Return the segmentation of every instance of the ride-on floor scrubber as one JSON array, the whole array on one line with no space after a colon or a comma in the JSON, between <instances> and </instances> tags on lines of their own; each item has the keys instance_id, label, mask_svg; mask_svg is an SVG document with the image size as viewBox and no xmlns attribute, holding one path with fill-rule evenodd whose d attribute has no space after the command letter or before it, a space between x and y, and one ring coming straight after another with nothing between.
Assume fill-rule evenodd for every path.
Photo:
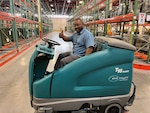
<instances>
[{"instance_id":1,"label":"ride-on floor scrubber","mask_svg":"<svg viewBox=\"0 0 150 113\"><path fill-rule=\"evenodd\" d=\"M89 55L80 58L70 63L59 69L52 72L47 72L47 67L50 60L54 58L54 53L55 45L61 45L57 42L49 39L43 38L44 44L36 45L36 49L32 56L30 60L29 69L29 88L31 99L31 104L34 109L36 113L41 113L64 112L87 112L110 113L125 113L125 106L132 105L135 97L135 93L136 87L132 81L133 67L132 68L134 57L134 51L137 49L132 45L119 39L102 37L95 37L95 45L93 53Z\"/></svg>"}]
</instances>

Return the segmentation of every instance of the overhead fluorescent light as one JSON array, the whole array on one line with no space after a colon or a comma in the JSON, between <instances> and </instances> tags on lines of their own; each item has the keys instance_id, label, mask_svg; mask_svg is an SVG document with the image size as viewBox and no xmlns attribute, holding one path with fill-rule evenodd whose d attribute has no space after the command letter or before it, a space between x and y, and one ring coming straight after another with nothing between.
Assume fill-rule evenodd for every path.
<instances>
[{"instance_id":1,"label":"overhead fluorescent light","mask_svg":"<svg viewBox=\"0 0 150 113\"><path fill-rule=\"evenodd\" d=\"M67 0L67 3L70 3L71 1L72 0Z\"/></svg>"},{"instance_id":2,"label":"overhead fluorescent light","mask_svg":"<svg viewBox=\"0 0 150 113\"><path fill-rule=\"evenodd\" d=\"M71 18L71 16L67 15L48 15L52 18Z\"/></svg>"},{"instance_id":3,"label":"overhead fluorescent light","mask_svg":"<svg viewBox=\"0 0 150 113\"><path fill-rule=\"evenodd\" d=\"M79 4L83 4L83 0L80 0L79 3Z\"/></svg>"}]
</instances>

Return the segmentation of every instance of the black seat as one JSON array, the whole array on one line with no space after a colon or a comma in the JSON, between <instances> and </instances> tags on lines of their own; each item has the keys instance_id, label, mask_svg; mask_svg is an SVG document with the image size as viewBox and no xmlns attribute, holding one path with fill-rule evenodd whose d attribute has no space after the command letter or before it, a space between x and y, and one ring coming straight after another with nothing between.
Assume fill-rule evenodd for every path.
<instances>
[{"instance_id":1,"label":"black seat","mask_svg":"<svg viewBox=\"0 0 150 113\"><path fill-rule=\"evenodd\" d=\"M96 41L95 42L93 52L101 51L102 49L102 44L100 42Z\"/></svg>"}]
</instances>

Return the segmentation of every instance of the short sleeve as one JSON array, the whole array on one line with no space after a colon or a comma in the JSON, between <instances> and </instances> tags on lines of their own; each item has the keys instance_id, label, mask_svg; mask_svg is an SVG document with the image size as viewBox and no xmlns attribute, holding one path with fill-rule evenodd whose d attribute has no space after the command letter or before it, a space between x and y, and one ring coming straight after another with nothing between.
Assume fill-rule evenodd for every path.
<instances>
[{"instance_id":1,"label":"short sleeve","mask_svg":"<svg viewBox=\"0 0 150 113\"><path fill-rule=\"evenodd\" d=\"M94 47L94 37L91 33L87 33L89 34L86 34L85 40L85 44L86 48L90 47L90 46Z\"/></svg>"}]
</instances>

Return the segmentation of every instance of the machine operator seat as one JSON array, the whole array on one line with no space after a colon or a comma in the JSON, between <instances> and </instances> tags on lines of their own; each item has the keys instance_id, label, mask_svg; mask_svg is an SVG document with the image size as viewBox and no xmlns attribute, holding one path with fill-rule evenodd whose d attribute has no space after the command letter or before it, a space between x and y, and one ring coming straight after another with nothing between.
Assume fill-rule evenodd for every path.
<instances>
[{"instance_id":1,"label":"machine operator seat","mask_svg":"<svg viewBox=\"0 0 150 113\"><path fill-rule=\"evenodd\" d=\"M100 42L96 41L95 40L94 48L92 53L99 51L103 50L102 49L102 44Z\"/></svg>"}]
</instances>

